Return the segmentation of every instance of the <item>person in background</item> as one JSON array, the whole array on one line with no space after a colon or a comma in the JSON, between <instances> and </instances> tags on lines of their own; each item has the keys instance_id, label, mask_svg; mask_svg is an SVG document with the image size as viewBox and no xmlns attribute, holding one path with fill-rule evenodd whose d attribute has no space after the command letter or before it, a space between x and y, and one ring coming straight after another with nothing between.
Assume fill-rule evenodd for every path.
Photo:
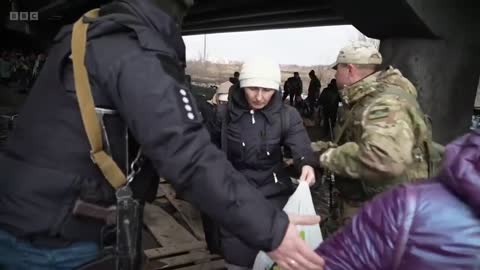
<instances>
[{"instance_id":1,"label":"person in background","mask_svg":"<svg viewBox=\"0 0 480 270\"><path fill-rule=\"evenodd\" d=\"M290 99L290 105L292 106L296 106L296 105L299 101L299 99L302 100L303 86L303 84L298 72L294 72L294 76L287 79L288 83Z\"/></svg>"},{"instance_id":2,"label":"person in background","mask_svg":"<svg viewBox=\"0 0 480 270\"><path fill-rule=\"evenodd\" d=\"M282 103L282 97L279 91L280 83L280 66L269 59L258 57L247 61L242 65L238 85L234 85L230 92L230 96L226 112L221 119L220 140L219 145L227 155L228 159L237 170L244 175L249 185L260 191L270 204L281 210L294 190L292 182L283 164L283 158L282 147L287 146L290 150L301 181L307 181L310 185L315 182L314 170L311 165L315 162L310 145L310 140L304 127L302 120L296 109ZM220 252L226 260L228 269L250 269L259 250L248 246L241 240L224 227L221 227L219 241ZM264 218L259 216L259 222Z\"/></svg>"},{"instance_id":3,"label":"person in background","mask_svg":"<svg viewBox=\"0 0 480 270\"><path fill-rule=\"evenodd\" d=\"M232 78L231 76L229 80L232 84L237 84L239 83L239 79L240 73L237 71L235 71Z\"/></svg>"},{"instance_id":4,"label":"person in background","mask_svg":"<svg viewBox=\"0 0 480 270\"><path fill-rule=\"evenodd\" d=\"M318 97L319 99L321 85L320 81L316 75L314 69L309 72L310 81L309 88L308 86L308 91L307 102L309 106L311 112L314 112L314 110Z\"/></svg>"},{"instance_id":5,"label":"person in background","mask_svg":"<svg viewBox=\"0 0 480 270\"><path fill-rule=\"evenodd\" d=\"M203 118L204 124L210 134L213 143L215 143L220 149L220 130L221 120L219 108L224 108L228 101L230 88L234 85L229 81L227 81L220 84L217 89L215 93L210 100L200 102L199 107L200 112Z\"/></svg>"},{"instance_id":6,"label":"person in background","mask_svg":"<svg viewBox=\"0 0 480 270\"><path fill-rule=\"evenodd\" d=\"M341 103L341 98L336 84L336 80L332 79L329 84L322 92L320 95L318 102L321 107L322 116L323 120L323 133L326 138L331 138L335 135L332 134L336 124L338 109L340 101Z\"/></svg>"}]
</instances>

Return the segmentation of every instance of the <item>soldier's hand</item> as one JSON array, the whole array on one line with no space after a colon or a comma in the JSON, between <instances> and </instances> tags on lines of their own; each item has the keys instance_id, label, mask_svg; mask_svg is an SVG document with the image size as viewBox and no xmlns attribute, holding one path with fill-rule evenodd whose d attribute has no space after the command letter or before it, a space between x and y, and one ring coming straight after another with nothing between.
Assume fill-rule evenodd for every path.
<instances>
[{"instance_id":1,"label":"soldier's hand","mask_svg":"<svg viewBox=\"0 0 480 270\"><path fill-rule=\"evenodd\" d=\"M299 179L301 181L306 181L309 186L312 186L315 182L315 174L314 169L310 166L306 165L302 167L302 170L301 175Z\"/></svg>"},{"instance_id":2,"label":"soldier's hand","mask_svg":"<svg viewBox=\"0 0 480 270\"><path fill-rule=\"evenodd\" d=\"M300 237L295 225L314 225L320 222L320 216L302 216L289 214L289 218L290 222L285 235L279 247L275 250L267 254L278 264L281 269L290 270L298 269L307 270L322 270L324 265L324 260L309 247Z\"/></svg>"},{"instance_id":3,"label":"soldier's hand","mask_svg":"<svg viewBox=\"0 0 480 270\"><path fill-rule=\"evenodd\" d=\"M321 167L320 162L320 156L329 149L337 147L337 145L332 142L328 141L316 141L318 142L313 142L311 143L311 147L314 153L314 158L319 162L318 166Z\"/></svg>"},{"instance_id":4,"label":"soldier's hand","mask_svg":"<svg viewBox=\"0 0 480 270\"><path fill-rule=\"evenodd\" d=\"M318 142L313 142L311 143L311 147L314 152L318 152L322 153L331 148L337 147L337 145L332 142L328 141L316 141Z\"/></svg>"}]
</instances>

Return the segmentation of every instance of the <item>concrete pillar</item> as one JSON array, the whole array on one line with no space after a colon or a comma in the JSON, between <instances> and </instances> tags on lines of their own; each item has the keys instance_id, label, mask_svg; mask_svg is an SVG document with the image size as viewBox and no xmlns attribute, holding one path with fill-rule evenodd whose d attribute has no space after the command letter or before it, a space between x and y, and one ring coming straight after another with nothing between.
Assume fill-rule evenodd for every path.
<instances>
[{"instance_id":1,"label":"concrete pillar","mask_svg":"<svg viewBox=\"0 0 480 270\"><path fill-rule=\"evenodd\" d=\"M352 23L356 28L369 37L381 40L380 50L383 55L385 64L393 65L401 70L403 74L415 84L419 93L419 101L425 112L429 114L433 121L433 134L436 141L442 143L446 143L469 130L480 72L480 37L478 33L478 27L480 23L478 0L463 0L459 2L450 0L390 0L386 1L374 0L336 0L336 10Z\"/></svg>"},{"instance_id":2,"label":"concrete pillar","mask_svg":"<svg viewBox=\"0 0 480 270\"><path fill-rule=\"evenodd\" d=\"M419 101L424 111L431 116L433 123L433 135L436 142L446 143L469 130L480 73L480 54L478 48L470 42L465 42L461 39L457 40L440 40L405 38L388 38L381 41L380 50L384 58L384 63L399 68L404 75L414 83L419 94Z\"/></svg>"}]
</instances>

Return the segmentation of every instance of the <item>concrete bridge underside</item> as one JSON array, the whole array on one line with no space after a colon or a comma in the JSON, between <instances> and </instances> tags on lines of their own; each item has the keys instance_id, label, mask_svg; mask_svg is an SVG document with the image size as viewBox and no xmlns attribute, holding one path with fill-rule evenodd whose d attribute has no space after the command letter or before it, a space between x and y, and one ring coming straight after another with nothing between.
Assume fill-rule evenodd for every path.
<instances>
[{"instance_id":1,"label":"concrete bridge underside","mask_svg":"<svg viewBox=\"0 0 480 270\"><path fill-rule=\"evenodd\" d=\"M445 143L466 132L470 124L480 72L480 37L476 32L480 26L480 8L474 0L455 1L451 0L300 0L293 1L276 0L198 0L186 19L183 29L185 35L209 33L344 24L352 24L367 36L381 40L381 51L385 59L385 64L397 67L417 86L420 102L425 112L429 114L433 121L434 138L441 143ZM8 21L8 13L13 6L7 1L0 1L0 17L5 18L5 23L0 29L0 35L19 39L39 41L46 45L61 25L72 22L85 11L107 2L106 0L14 0L17 11L39 11L39 21L26 23Z\"/></svg>"}]
</instances>

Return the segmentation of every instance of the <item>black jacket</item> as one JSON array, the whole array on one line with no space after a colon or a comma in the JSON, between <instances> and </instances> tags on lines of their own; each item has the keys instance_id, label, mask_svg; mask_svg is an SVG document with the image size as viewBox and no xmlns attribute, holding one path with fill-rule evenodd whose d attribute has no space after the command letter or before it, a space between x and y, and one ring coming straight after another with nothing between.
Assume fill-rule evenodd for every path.
<instances>
[{"instance_id":1,"label":"black jacket","mask_svg":"<svg viewBox=\"0 0 480 270\"><path fill-rule=\"evenodd\" d=\"M278 209L282 209L293 191L292 183L283 165L282 146L288 146L291 150L294 161L297 168L314 164L313 155L310 145L310 140L304 127L301 117L293 107L283 104L279 91L274 94L271 101L264 109L255 111L250 110L244 95L243 89L237 88L231 91L231 99L228 106L227 129L226 127L227 144L226 151L233 166L244 175L250 184L255 187ZM245 246L238 238L234 237L226 230L222 230L222 238L221 242L223 254L227 262L238 265L251 267L259 250ZM281 113L283 109L286 120L282 121ZM261 217L258 222L264 222ZM284 129L282 125L288 125ZM222 137L218 135L214 138Z\"/></svg>"},{"instance_id":2,"label":"black jacket","mask_svg":"<svg viewBox=\"0 0 480 270\"><path fill-rule=\"evenodd\" d=\"M339 94L338 89L336 85L332 83L330 83L322 92L319 98L319 103L323 108L323 112L326 117L335 117L337 113L339 102L341 102L341 98Z\"/></svg>"},{"instance_id":3,"label":"black jacket","mask_svg":"<svg viewBox=\"0 0 480 270\"><path fill-rule=\"evenodd\" d=\"M187 88L184 75L185 49L181 35L173 20L162 11L141 0L117 1L102 10L102 17L93 21L89 29L86 62L95 102L99 106L117 109L159 174L171 182L177 190L202 210L252 246L271 251L281 243L288 224L288 218L285 213L269 204L259 192L248 184L244 177L233 168L223 153L210 143L209 136L202 124L202 119ZM70 54L71 25L59 33L30 96L20 114L17 127L8 143L6 153L0 157L0 228L13 232L20 237L34 235L58 237L74 241L85 240L98 240L100 224L70 215L74 201L78 196L88 197L90 201L113 203L113 192L89 156L89 147L74 92Z\"/></svg>"},{"instance_id":4,"label":"black jacket","mask_svg":"<svg viewBox=\"0 0 480 270\"><path fill-rule=\"evenodd\" d=\"M314 75L310 82L308 90L308 99L310 99L314 100L318 99L320 95L320 91L321 85L320 80Z\"/></svg>"},{"instance_id":5,"label":"black jacket","mask_svg":"<svg viewBox=\"0 0 480 270\"><path fill-rule=\"evenodd\" d=\"M280 94L276 92L273 96L270 102L264 109L255 111L250 110L244 95L243 89L237 88L233 93L229 109L228 140L228 158L236 169L240 171L255 187L260 188L275 183L274 172L278 179L289 183L291 182L286 173L283 167L283 158L281 147L286 146L290 149L296 166L300 168L304 165L310 165L314 164L312 151L310 147L310 140L304 127L302 119L299 114L293 107L283 104ZM286 129L286 134L282 134L281 110L285 110L284 115L288 120L284 120L284 124L289 126Z\"/></svg>"},{"instance_id":6,"label":"black jacket","mask_svg":"<svg viewBox=\"0 0 480 270\"><path fill-rule=\"evenodd\" d=\"M297 95L301 95L303 92L303 85L302 81L300 77L297 78L293 76L293 77L288 78L283 87L288 89L284 91L289 91L287 92L293 94Z\"/></svg>"}]
</instances>

